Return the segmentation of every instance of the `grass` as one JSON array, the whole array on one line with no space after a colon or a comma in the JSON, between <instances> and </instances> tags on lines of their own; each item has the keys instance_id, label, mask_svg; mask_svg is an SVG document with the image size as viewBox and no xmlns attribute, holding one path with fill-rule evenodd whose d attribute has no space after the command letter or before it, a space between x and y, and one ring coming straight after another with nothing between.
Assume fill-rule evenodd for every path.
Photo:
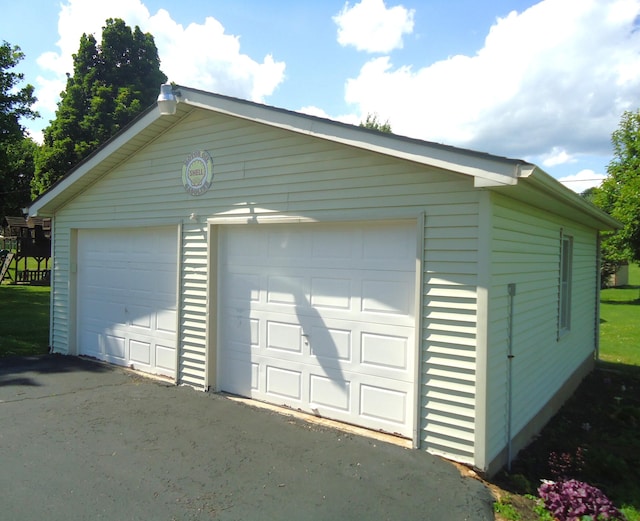
<instances>
[{"instance_id":1,"label":"grass","mask_svg":"<svg viewBox=\"0 0 640 521\"><path fill-rule=\"evenodd\" d=\"M13 356L26 356L48 353L49 303L50 288L45 286L8 285L3 283L0 287L0 357Z\"/></svg>"},{"instance_id":2,"label":"grass","mask_svg":"<svg viewBox=\"0 0 640 521\"><path fill-rule=\"evenodd\" d=\"M601 344L600 348L601 354L600 358L604 361L629 365L640 365L640 266L633 264L629 266L629 276L630 286L603 290L601 294Z\"/></svg>"}]
</instances>

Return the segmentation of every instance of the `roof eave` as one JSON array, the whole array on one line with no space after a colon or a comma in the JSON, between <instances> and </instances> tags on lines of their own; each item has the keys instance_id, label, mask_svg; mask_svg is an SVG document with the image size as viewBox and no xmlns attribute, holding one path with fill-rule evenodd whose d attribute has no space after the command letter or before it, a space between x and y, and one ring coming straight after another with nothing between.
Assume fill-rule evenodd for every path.
<instances>
[{"instance_id":1,"label":"roof eave","mask_svg":"<svg viewBox=\"0 0 640 521\"><path fill-rule=\"evenodd\" d=\"M605 212L571 190L563 185L557 180L535 165L529 165L532 167L521 170L519 177L519 183L524 189L529 188L538 193L543 193L548 200L558 202L565 208L581 213L581 218L577 220L596 228L600 231L609 231L622 228L622 224ZM526 194L523 201L529 196ZM568 212L567 216L571 216Z\"/></svg>"},{"instance_id":2,"label":"roof eave","mask_svg":"<svg viewBox=\"0 0 640 521\"><path fill-rule=\"evenodd\" d=\"M39 216L52 217L57 209L86 189L90 185L107 171L130 156L132 152L125 146L159 120L160 116L154 105L145 111L137 118L88 157L76 166L44 193L34 200L28 208L28 215L32 217ZM149 139L141 141L151 141Z\"/></svg>"}]
</instances>

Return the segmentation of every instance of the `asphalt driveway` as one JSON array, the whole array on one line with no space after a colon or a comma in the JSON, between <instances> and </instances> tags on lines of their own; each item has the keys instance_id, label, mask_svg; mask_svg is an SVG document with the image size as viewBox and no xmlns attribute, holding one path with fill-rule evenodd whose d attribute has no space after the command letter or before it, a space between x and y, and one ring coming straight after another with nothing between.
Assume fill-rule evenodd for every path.
<instances>
[{"instance_id":1,"label":"asphalt driveway","mask_svg":"<svg viewBox=\"0 0 640 521\"><path fill-rule=\"evenodd\" d=\"M98 520L336 520L453 520L493 520L492 495L479 481L462 476L454 466L434 456L241 403L213 393L205 393L152 380L126 370L73 357L49 356L0 360L0 518L13 521L45 519L49 521Z\"/></svg>"}]
</instances>

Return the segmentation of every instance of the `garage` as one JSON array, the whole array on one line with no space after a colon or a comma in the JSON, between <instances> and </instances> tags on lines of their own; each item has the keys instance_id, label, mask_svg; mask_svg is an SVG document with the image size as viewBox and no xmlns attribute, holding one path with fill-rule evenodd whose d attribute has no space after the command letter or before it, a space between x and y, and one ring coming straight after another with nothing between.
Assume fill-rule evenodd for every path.
<instances>
[{"instance_id":1,"label":"garage","mask_svg":"<svg viewBox=\"0 0 640 521\"><path fill-rule=\"evenodd\" d=\"M90 230L80 230L77 235L78 319L78 353L116 364L133 367L141 371L176 378L177 280L177 233L175 228L150 228Z\"/></svg>"},{"instance_id":2,"label":"garage","mask_svg":"<svg viewBox=\"0 0 640 521\"><path fill-rule=\"evenodd\" d=\"M219 306L218 387L224 391L304 411L369 428L411 437L414 428L415 394L415 375L416 221L322 224L223 225L219 231Z\"/></svg>"},{"instance_id":3,"label":"garage","mask_svg":"<svg viewBox=\"0 0 640 521\"><path fill-rule=\"evenodd\" d=\"M598 232L615 230L619 223L552 179L533 163L386 133L182 86L174 86L166 99L173 110L153 106L31 204L28 216L52 219L52 242L50 351L70 355L82 354L172 378L176 384L229 393L408 438L414 446L490 473L500 468L537 433L592 367L598 339L597 272ZM571 329L561 331L558 315L561 254L565 236L571 244Z\"/></svg>"}]
</instances>

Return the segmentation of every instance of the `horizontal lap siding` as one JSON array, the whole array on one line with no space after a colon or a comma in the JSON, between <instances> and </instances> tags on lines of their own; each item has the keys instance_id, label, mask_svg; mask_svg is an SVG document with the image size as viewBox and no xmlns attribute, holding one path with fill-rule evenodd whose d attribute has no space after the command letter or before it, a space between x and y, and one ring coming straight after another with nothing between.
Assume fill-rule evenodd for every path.
<instances>
[{"instance_id":1,"label":"horizontal lap siding","mask_svg":"<svg viewBox=\"0 0 640 521\"><path fill-rule=\"evenodd\" d=\"M180 380L195 386L204 385L207 327L207 217L243 216L259 219L266 216L284 216L335 221L416 218L424 212L423 306L420 428L423 448L465 461L473 454L475 363L478 196L469 177L431 170L426 167L333 143L219 115L197 111L93 185L58 213L56 227L63 231L76 227L109 227L183 223L180 292ZM210 191L195 198L185 192L180 181L184 158L196 150L208 150L214 161L214 180ZM197 215L197 223L188 218L193 212ZM215 313L215 302L211 302L209 312ZM59 306L66 306L61 294Z\"/></svg>"},{"instance_id":2,"label":"horizontal lap siding","mask_svg":"<svg viewBox=\"0 0 640 521\"><path fill-rule=\"evenodd\" d=\"M473 463L476 386L477 267L478 247L478 204L477 200L461 202L456 205L430 205L427 210L424 244L423 314L422 341L423 378L421 397L421 420L422 444L427 450L464 462Z\"/></svg>"},{"instance_id":3,"label":"horizontal lap siding","mask_svg":"<svg viewBox=\"0 0 640 521\"><path fill-rule=\"evenodd\" d=\"M207 324L207 277L208 273L207 252L207 235L206 228L201 225L185 224L182 231L182 268L181 287L179 297L180 344L181 354L179 362L180 373L180 382L196 386L203 386L205 379Z\"/></svg>"},{"instance_id":4,"label":"horizontal lap siding","mask_svg":"<svg viewBox=\"0 0 640 521\"><path fill-rule=\"evenodd\" d=\"M69 262L71 238L69 230L62 230L54 229L53 252L52 277L51 291L52 295L51 340L54 351L64 354L69 354L70 336L69 326L70 326L68 302L70 297Z\"/></svg>"},{"instance_id":5,"label":"horizontal lap siding","mask_svg":"<svg viewBox=\"0 0 640 521\"><path fill-rule=\"evenodd\" d=\"M507 445L507 380L508 306L507 287L509 283L516 283L516 294L514 298L512 384L512 435L516 435L554 395L565 381L594 349L595 256L595 233L576 223L563 221L558 217L519 204L515 205L502 197L494 196L494 203L492 253L492 285L490 293L488 381L488 443L489 461ZM572 293L572 331L558 341L557 335L560 234L562 229L574 238Z\"/></svg>"}]
</instances>

